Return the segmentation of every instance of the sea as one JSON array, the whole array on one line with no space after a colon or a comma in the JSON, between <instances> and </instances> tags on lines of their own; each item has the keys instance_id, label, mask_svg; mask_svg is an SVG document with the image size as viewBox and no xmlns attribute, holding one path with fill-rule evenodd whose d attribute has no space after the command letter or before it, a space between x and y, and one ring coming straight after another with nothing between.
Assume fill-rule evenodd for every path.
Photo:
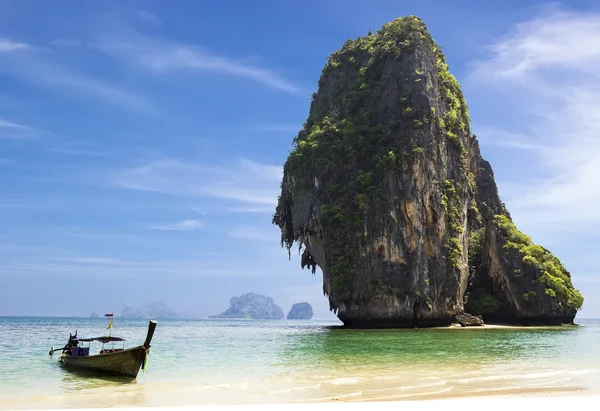
<instances>
[{"instance_id":1,"label":"sea","mask_svg":"<svg viewBox=\"0 0 600 411\"><path fill-rule=\"evenodd\" d=\"M577 395L598 394L600 390L600 320L577 319L578 326L524 328L480 327L429 329L360 330L344 329L336 322L312 320L308 321L208 320L158 320L146 368L133 381L115 377L101 377L71 373L58 364L58 355L49 356L50 347L63 347L71 333L86 336L106 335L106 319L83 318L0 317L0 409L32 409L288 403L310 403L332 401L393 401L478 396L572 393ZM127 339L126 348L140 345L145 339L148 321L115 318L111 334ZM92 344L92 353L102 347Z\"/></svg>"}]
</instances>

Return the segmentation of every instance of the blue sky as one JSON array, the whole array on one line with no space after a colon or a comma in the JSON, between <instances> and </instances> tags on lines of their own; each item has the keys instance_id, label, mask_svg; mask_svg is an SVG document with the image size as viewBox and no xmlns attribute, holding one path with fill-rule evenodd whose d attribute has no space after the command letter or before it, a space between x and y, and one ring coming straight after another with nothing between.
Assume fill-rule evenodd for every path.
<instances>
[{"instance_id":1,"label":"blue sky","mask_svg":"<svg viewBox=\"0 0 600 411\"><path fill-rule=\"evenodd\" d=\"M349 38L355 38L399 16L420 15L446 54L451 69L463 87L484 157L492 163L501 195L518 226L563 260L586 299L581 317L600 317L600 279L595 258L599 250L600 148L600 7L592 0L555 3L532 1L288 1L234 2L184 1L110 1L101 2L4 0L0 10L0 315L86 315L160 299L182 314L204 316L227 309L229 298L251 290L269 295L287 312L294 301L310 301L318 317L332 318L321 290L322 277L300 269L298 256L280 248L278 230L271 224L284 160L308 112L310 100L326 58Z\"/></svg>"}]
</instances>

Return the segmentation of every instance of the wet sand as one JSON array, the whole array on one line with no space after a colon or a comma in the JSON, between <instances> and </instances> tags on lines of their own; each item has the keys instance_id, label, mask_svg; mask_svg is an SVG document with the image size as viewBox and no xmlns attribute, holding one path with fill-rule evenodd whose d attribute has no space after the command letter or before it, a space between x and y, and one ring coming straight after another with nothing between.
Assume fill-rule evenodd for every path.
<instances>
[{"instance_id":1,"label":"wet sand","mask_svg":"<svg viewBox=\"0 0 600 411\"><path fill-rule=\"evenodd\" d=\"M334 401L314 403L310 405L325 411L362 411L374 409L383 411L392 410L396 411L400 407L405 411L439 410L441 406L446 411L463 411L467 409L483 409L490 406L490 396L480 397L459 398L447 399L429 399L418 401L404 401L400 404L396 401L380 401L367 403ZM575 393L570 394L550 392L544 393L521 394L510 396L493 397L494 408L517 410L546 409L577 409L578 411L597 410L600 399L600 395L583 395ZM243 410L262 411L294 411L305 410L307 405L302 403L288 404L273 403L269 404L206 405L198 405L178 406L173 403L160 406L146 407L129 407L118 404L112 404L96 410L106 410L125 409L129 411L147 411L151 410L162 411L174 409L185 411L197 410L202 411L239 411ZM80 405L76 410L88 410L91 404Z\"/></svg>"},{"instance_id":2,"label":"wet sand","mask_svg":"<svg viewBox=\"0 0 600 411\"><path fill-rule=\"evenodd\" d=\"M535 387L517 388L495 387L488 384L474 386L468 391L456 391L453 386L444 386L436 387L431 383L431 389L416 392L409 387L378 388L373 386L355 386L348 393L340 394L338 390L330 395L323 395L323 390L316 392L310 392L310 387L301 387L282 389L267 387L263 390L241 386L215 386L162 384L123 389L115 388L92 392L82 392L59 395L51 397L35 397L15 401L0 403L0 410L86 409L125 408L130 411L135 409L146 410L167 407L210 409L228 410L243 409L247 406L261 407L280 403L281 410L294 409L299 406L331 405L336 403L353 404L369 403L369 407L376 404L378 409L383 409L401 401L403 408L413 403L426 407L430 403L454 403L475 399L491 399L495 400L543 398L600 399L600 389L596 390L583 387Z\"/></svg>"}]
</instances>

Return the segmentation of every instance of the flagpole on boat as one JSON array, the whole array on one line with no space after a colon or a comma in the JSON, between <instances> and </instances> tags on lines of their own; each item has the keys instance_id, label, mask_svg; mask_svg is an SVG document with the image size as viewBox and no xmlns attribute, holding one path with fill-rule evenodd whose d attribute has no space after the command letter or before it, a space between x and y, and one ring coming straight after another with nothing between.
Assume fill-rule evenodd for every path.
<instances>
[{"instance_id":1,"label":"flagpole on boat","mask_svg":"<svg viewBox=\"0 0 600 411\"><path fill-rule=\"evenodd\" d=\"M112 328L114 313L112 312L110 312L104 315L109 318L109 324L107 327L107 328L109 331L109 337L110 337L112 332Z\"/></svg>"}]
</instances>

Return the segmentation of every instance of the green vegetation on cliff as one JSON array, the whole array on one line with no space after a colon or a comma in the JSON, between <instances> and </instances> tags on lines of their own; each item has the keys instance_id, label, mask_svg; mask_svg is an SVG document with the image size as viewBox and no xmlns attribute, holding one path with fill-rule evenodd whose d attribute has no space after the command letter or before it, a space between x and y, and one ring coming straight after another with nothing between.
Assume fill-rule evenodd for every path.
<instances>
[{"instance_id":1,"label":"green vegetation on cliff","mask_svg":"<svg viewBox=\"0 0 600 411\"><path fill-rule=\"evenodd\" d=\"M410 16L387 23L378 31L345 43L341 49L332 54L322 72L306 123L293 141L293 147L285 164L281 192L273 220L282 230L282 245L289 249L298 241L302 267L322 267L324 291L329 297L330 306L345 324L368 323L415 325L445 323L464 308L498 321L529 323L571 322L584 299L574 288L570 276L558 259L516 229L499 197L491 166L482 158L476 138L470 131L469 113L459 83L450 73L444 56L419 18Z\"/></svg>"},{"instance_id":2,"label":"green vegetation on cliff","mask_svg":"<svg viewBox=\"0 0 600 411\"><path fill-rule=\"evenodd\" d=\"M356 269L362 264L358 250L369 233L365 230L366 222L378 219L385 205L384 184L404 168L412 166L423 157L423 133L429 133L436 126L460 155L465 153L464 137L469 130L469 117L466 103L457 81L449 72L444 56L427 31L423 22L415 16L397 19L385 25L377 32L345 43L342 48L330 56L319 81L319 89L327 88L327 93L314 94L310 114L303 128L294 139L294 146L285 165L286 173L295 177L295 183L291 194L293 198L304 192L313 190L314 171L318 170L322 202L321 211L323 229L329 240L326 247L328 267L332 288L339 296L349 296L349 287L356 275ZM410 87L394 101L402 115L390 114L389 118L382 118L381 109L390 79L384 69L391 61L413 57L415 53L434 54L435 78L427 77L425 70L416 69L397 80L417 83L426 82L427 91L436 86L443 101L439 103L444 112L436 114L435 107L413 107ZM453 236L448 243L448 259L456 267L463 248L457 238L461 230L457 192L451 180L441 187L448 199L447 204L448 220ZM297 238L287 238L283 240L289 249Z\"/></svg>"},{"instance_id":3,"label":"green vegetation on cliff","mask_svg":"<svg viewBox=\"0 0 600 411\"><path fill-rule=\"evenodd\" d=\"M458 237L462 233L463 229L460 216L460 199L457 193L453 180L445 180L445 190L442 199L442 204L445 210L451 235L448 243L449 255L449 261L453 267L457 267L459 258L462 253L462 246Z\"/></svg>"},{"instance_id":4,"label":"green vegetation on cliff","mask_svg":"<svg viewBox=\"0 0 600 411\"><path fill-rule=\"evenodd\" d=\"M507 241L504 247L507 249L514 249L519 251L522 255L522 262L536 269L541 275L538 280L546 287L545 292L548 296L558 299L558 304L575 309L580 309L583 303L583 298L579 291L574 288L569 273L562 264L558 258L542 247L533 243L530 237L519 231L511 220L505 215L496 215L493 220L505 233ZM535 297L535 293L532 295L530 291L527 297L523 296L523 300L527 301Z\"/></svg>"}]
</instances>

